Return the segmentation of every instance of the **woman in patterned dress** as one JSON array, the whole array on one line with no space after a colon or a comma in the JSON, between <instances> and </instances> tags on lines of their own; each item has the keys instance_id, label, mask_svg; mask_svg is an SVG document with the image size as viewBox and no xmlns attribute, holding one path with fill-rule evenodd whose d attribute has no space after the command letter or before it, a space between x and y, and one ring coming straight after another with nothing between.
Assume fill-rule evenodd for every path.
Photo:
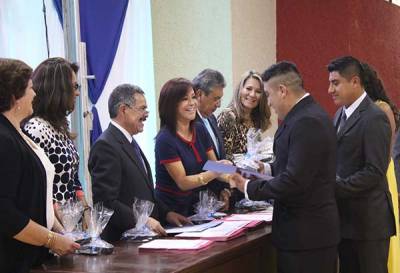
<instances>
[{"instance_id":1,"label":"woman in patterned dress","mask_svg":"<svg viewBox=\"0 0 400 273\"><path fill-rule=\"evenodd\" d=\"M79 159L79 155L72 141L74 137L70 132L67 117L74 109L75 103L75 99L79 94L79 86L76 75L78 68L77 64L73 64L62 58L51 58L42 62L35 70L32 75L33 87L36 91L36 96L33 101L33 114L23 127L24 132L36 143L43 148L46 154L55 167L55 175L53 183L53 201L55 205L59 204L63 205L69 200L81 200L86 208L87 205L80 181L78 177Z\"/></svg>"},{"instance_id":2,"label":"woman in patterned dress","mask_svg":"<svg viewBox=\"0 0 400 273\"><path fill-rule=\"evenodd\" d=\"M221 112L218 117L218 125L223 136L227 159L233 160L233 154L242 154L247 152L247 131L251 128L261 129L263 132L269 128L271 124L270 117L270 110L267 101L267 97L264 91L263 82L260 75L257 72L250 70L243 75L239 84L234 92L232 100L226 109Z\"/></svg>"}]
</instances>

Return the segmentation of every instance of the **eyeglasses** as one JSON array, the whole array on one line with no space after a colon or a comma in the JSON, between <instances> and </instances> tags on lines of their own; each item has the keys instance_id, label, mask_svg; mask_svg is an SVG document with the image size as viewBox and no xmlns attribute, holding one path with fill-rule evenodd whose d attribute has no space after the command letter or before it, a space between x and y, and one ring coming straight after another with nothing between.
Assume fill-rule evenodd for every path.
<instances>
[{"instance_id":1,"label":"eyeglasses","mask_svg":"<svg viewBox=\"0 0 400 273\"><path fill-rule=\"evenodd\" d=\"M73 89L75 90L79 90L81 87L82 86L78 83L74 83L73 85Z\"/></svg>"},{"instance_id":2,"label":"eyeglasses","mask_svg":"<svg viewBox=\"0 0 400 273\"><path fill-rule=\"evenodd\" d=\"M140 113L144 113L147 112L148 114L149 110L147 108L147 106L144 106L139 108L132 106L128 104L125 104L127 107Z\"/></svg>"}]
</instances>

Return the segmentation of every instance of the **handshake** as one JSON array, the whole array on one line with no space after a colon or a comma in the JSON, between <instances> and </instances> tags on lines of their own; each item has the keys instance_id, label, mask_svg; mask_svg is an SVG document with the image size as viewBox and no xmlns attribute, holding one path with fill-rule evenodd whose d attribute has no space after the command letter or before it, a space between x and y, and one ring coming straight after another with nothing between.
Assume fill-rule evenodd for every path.
<instances>
[{"instance_id":1,"label":"handshake","mask_svg":"<svg viewBox=\"0 0 400 273\"><path fill-rule=\"evenodd\" d=\"M253 180L254 179L262 179L269 180L273 178L272 176L266 175L256 171L237 167L237 166L225 164L224 163L208 160L203 167L203 170L216 172L230 175L229 176L229 183L231 188L237 188L244 193L244 186L247 179ZM264 166L261 162L260 165L259 171L263 171Z\"/></svg>"}]
</instances>

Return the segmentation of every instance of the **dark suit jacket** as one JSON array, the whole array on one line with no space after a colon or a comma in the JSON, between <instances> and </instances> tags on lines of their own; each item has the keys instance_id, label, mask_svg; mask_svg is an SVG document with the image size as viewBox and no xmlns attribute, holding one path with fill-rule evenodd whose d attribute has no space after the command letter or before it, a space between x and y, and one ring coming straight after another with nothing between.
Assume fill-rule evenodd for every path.
<instances>
[{"instance_id":1,"label":"dark suit jacket","mask_svg":"<svg viewBox=\"0 0 400 273\"><path fill-rule=\"evenodd\" d=\"M207 118L214 133L217 139L218 145L219 153L217 152L217 148L210 134L210 137L213 147L214 152L218 160L226 159L226 155L224 145L223 138L218 126L216 117L213 114ZM214 192L218 197L220 193L224 188L229 188L229 184L226 183L221 181L215 180L213 181L207 185L207 188ZM198 122L202 123L206 129L206 130L208 134L208 130L202 119L197 112L195 121Z\"/></svg>"},{"instance_id":2,"label":"dark suit jacket","mask_svg":"<svg viewBox=\"0 0 400 273\"><path fill-rule=\"evenodd\" d=\"M161 221L165 219L168 208L155 198L151 169L144 155L141 150L142 156L146 166L147 172L143 169L141 160L135 156L134 148L120 130L111 124L108 127L97 140L91 149L88 163L88 167L92 178L92 183L93 199L94 203L103 202L105 206L115 211L101 237L108 241L114 241L119 240L123 232L127 230L135 227L135 219L133 213L132 206L135 197L144 200L148 200L155 203L152 216Z\"/></svg>"},{"instance_id":3,"label":"dark suit jacket","mask_svg":"<svg viewBox=\"0 0 400 273\"><path fill-rule=\"evenodd\" d=\"M250 199L255 200L275 199L272 232L273 241L277 248L283 250L303 250L335 246L339 241L339 219L334 194L336 151L336 144L335 131L327 114L319 105L315 103L312 97L308 96L294 106L279 126L274 139L274 152L276 159L271 166L274 178L268 181L262 180L256 180L248 183L247 190Z\"/></svg>"},{"instance_id":4,"label":"dark suit jacket","mask_svg":"<svg viewBox=\"0 0 400 273\"><path fill-rule=\"evenodd\" d=\"M220 152L218 155L217 149L215 146L214 141L212 141L213 147L213 149L216 155L218 160L221 160L226 158L226 155L224 145L223 138L219 129L218 126L216 117L213 114L207 118L215 135L217 139L218 144L218 148ZM196 119L194 119L198 122L201 122L205 127L205 125L201 117L196 112Z\"/></svg>"},{"instance_id":5,"label":"dark suit jacket","mask_svg":"<svg viewBox=\"0 0 400 273\"><path fill-rule=\"evenodd\" d=\"M26 244L12 238L21 231L28 223L30 219L43 226L46 226L46 174L43 166L40 160L9 121L0 113L0 181L1 185L0 196L0 213L1 217L0 232L0 271L5 273L28 272L33 265L41 262L48 252L46 248Z\"/></svg>"},{"instance_id":6,"label":"dark suit jacket","mask_svg":"<svg viewBox=\"0 0 400 273\"><path fill-rule=\"evenodd\" d=\"M341 238L360 240L374 240L388 238L395 233L393 209L386 176L390 155L391 130L387 117L367 96L347 120L344 126L337 134L337 145L338 149L337 166L336 194L341 223ZM339 109L334 118L334 123L337 127L342 109Z\"/></svg>"}]
</instances>

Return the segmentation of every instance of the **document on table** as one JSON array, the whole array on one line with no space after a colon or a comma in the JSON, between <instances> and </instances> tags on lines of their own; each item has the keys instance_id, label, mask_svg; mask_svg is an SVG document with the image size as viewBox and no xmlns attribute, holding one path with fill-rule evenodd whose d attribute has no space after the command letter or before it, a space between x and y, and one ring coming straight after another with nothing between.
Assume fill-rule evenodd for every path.
<instances>
[{"instance_id":1,"label":"document on table","mask_svg":"<svg viewBox=\"0 0 400 273\"><path fill-rule=\"evenodd\" d=\"M199 239L195 240L177 239L157 239L150 242L146 243L145 243L139 246L139 250L199 250L208 246L213 242L209 240Z\"/></svg>"},{"instance_id":2,"label":"document on table","mask_svg":"<svg viewBox=\"0 0 400 273\"><path fill-rule=\"evenodd\" d=\"M225 220L232 221L241 220L256 221L260 221L271 222L273 217L273 206L271 206L266 209L262 211L252 212L244 214L233 214L225 218Z\"/></svg>"},{"instance_id":3,"label":"document on table","mask_svg":"<svg viewBox=\"0 0 400 273\"><path fill-rule=\"evenodd\" d=\"M272 179L274 177L267 175L258 173L258 172L251 170L240 168L236 166L232 165L229 165L210 160L208 160L203 167L203 170L208 171L213 171L219 173L232 174L236 173L240 173L242 176L251 178L252 177L268 180Z\"/></svg>"},{"instance_id":4,"label":"document on table","mask_svg":"<svg viewBox=\"0 0 400 273\"><path fill-rule=\"evenodd\" d=\"M244 221L242 220L249 221L260 221L271 222L272 220L273 215L269 213L270 214L263 214L259 213L255 214L247 213L249 214L234 214L226 218L226 220L231 221Z\"/></svg>"},{"instance_id":5,"label":"document on table","mask_svg":"<svg viewBox=\"0 0 400 273\"><path fill-rule=\"evenodd\" d=\"M181 227L167 228L165 230L167 234L171 234L187 232L200 232L205 230L209 228L215 227L223 223L219 221L210 221L212 222L196 225L189 225Z\"/></svg>"},{"instance_id":6,"label":"document on table","mask_svg":"<svg viewBox=\"0 0 400 273\"><path fill-rule=\"evenodd\" d=\"M246 227L251 221L230 221L228 222L222 222L222 224L218 226L199 232L187 232L176 235L176 237L206 238L213 239L220 239L227 238L233 234L235 234L242 229Z\"/></svg>"}]
</instances>

